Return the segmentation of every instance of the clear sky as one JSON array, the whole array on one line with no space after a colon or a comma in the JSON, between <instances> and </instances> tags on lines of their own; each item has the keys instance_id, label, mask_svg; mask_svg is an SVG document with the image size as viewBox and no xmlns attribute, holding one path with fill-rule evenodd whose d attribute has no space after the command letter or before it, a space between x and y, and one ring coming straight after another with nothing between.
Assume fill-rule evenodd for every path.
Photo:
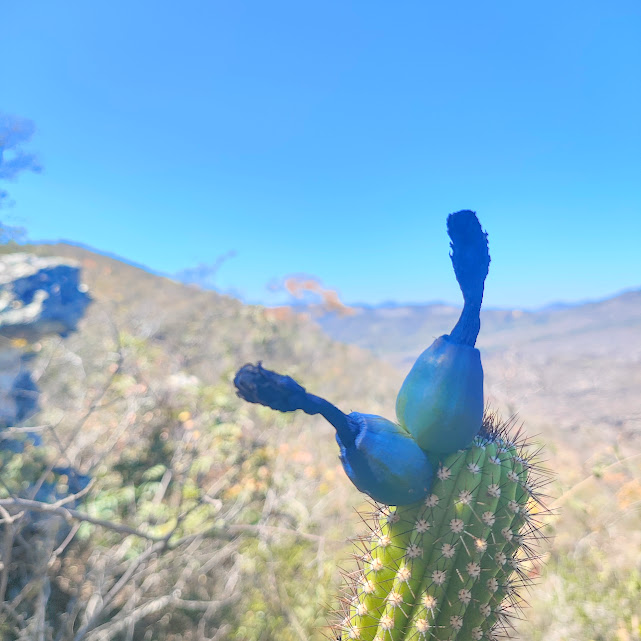
<instances>
[{"instance_id":1,"label":"clear sky","mask_svg":"<svg viewBox=\"0 0 641 641\"><path fill-rule=\"evenodd\" d=\"M25 174L6 186L16 205L0 212L0 220L25 226L31 240L69 238L170 273L237 252L218 271L216 284L253 302L283 300L265 288L268 282L296 272L315 275L349 302L460 300L449 261L444 217L463 207L476 210L489 235L493 261L485 293L488 306L535 307L551 302L601 298L626 288L641 287L641 3L634 1L475 2L307 0L234 1L98 0L0 0L0 111L33 120L37 129L28 148L37 152L45 171Z\"/></svg>"}]
</instances>

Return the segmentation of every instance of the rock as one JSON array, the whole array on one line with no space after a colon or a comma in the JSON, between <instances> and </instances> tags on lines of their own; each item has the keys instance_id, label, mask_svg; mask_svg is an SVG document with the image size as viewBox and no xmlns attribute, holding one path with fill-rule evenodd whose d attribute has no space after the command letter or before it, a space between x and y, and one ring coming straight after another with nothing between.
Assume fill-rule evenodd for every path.
<instances>
[{"instance_id":1,"label":"rock","mask_svg":"<svg viewBox=\"0 0 641 641\"><path fill-rule=\"evenodd\" d=\"M79 267L70 261L58 258L44 258L22 253L0 256L0 477L6 463L15 462L13 473L3 484L10 483L17 496L51 504L64 498L68 507L74 507L80 499L68 495L83 491L91 479L70 466L49 466L47 455L40 450L41 440L37 431L4 429L13 427L31 417L38 409L38 390L29 370L31 355L25 347L47 335L65 335L75 330L91 299L79 280ZM11 560L6 591L10 600L41 576L52 558L53 551L61 545L71 531L71 526L59 515L28 510L16 523L17 531L9 543ZM29 440L29 456L24 455Z\"/></svg>"},{"instance_id":2,"label":"rock","mask_svg":"<svg viewBox=\"0 0 641 641\"><path fill-rule=\"evenodd\" d=\"M0 256L0 428L16 425L35 413L38 408L38 391L27 366L28 356L15 344L15 338L30 342L52 334L66 335L76 329L78 323L91 299L79 281L79 267L71 261L59 258L46 258L24 253L16 253Z\"/></svg>"},{"instance_id":3,"label":"rock","mask_svg":"<svg viewBox=\"0 0 641 641\"><path fill-rule=\"evenodd\" d=\"M57 334L64 336L75 330L78 323L91 299L79 280L79 267L70 260L58 258L40 257L24 253L14 253L0 257L0 335L9 338L22 338L28 341L33 341L45 335Z\"/></svg>"},{"instance_id":4,"label":"rock","mask_svg":"<svg viewBox=\"0 0 641 641\"><path fill-rule=\"evenodd\" d=\"M19 349L11 347L2 347L0 342L0 429L23 421L35 413L38 408L37 396L38 396L37 388L26 365L25 354Z\"/></svg>"}]
</instances>

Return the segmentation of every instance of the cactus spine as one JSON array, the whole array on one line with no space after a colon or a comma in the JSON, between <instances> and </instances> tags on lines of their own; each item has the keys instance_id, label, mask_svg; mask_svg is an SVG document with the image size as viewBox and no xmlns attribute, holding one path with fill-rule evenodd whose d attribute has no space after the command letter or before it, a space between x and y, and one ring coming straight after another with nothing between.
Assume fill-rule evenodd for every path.
<instances>
[{"instance_id":1,"label":"cactus spine","mask_svg":"<svg viewBox=\"0 0 641 641\"><path fill-rule=\"evenodd\" d=\"M448 455L440 461L431 493L426 499L411 505L398 507L377 506L371 535L359 540L358 571L352 572L333 638L379 641L435 640L452 641L491 640L508 628L510 618L519 606L517 588L527 582L526 564L534 559L539 524L533 514L542 512L539 497L534 489L542 479L533 456L529 457L523 443L510 437L508 425L499 425L497 417L485 415L481 432L467 448Z\"/></svg>"}]
</instances>

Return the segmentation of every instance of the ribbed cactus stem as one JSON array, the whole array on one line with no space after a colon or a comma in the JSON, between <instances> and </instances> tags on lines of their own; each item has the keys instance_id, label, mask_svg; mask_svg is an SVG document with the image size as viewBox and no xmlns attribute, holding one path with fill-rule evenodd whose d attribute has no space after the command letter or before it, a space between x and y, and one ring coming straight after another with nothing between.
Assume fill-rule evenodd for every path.
<instances>
[{"instance_id":1,"label":"ribbed cactus stem","mask_svg":"<svg viewBox=\"0 0 641 641\"><path fill-rule=\"evenodd\" d=\"M472 508L482 487L478 479L479 472L469 470L482 469L485 462L485 451L480 448L472 448L450 456L439 470L443 474L439 476L440 484L447 494L448 485L454 488L448 500L444 497L431 511L432 518L437 521L439 513L444 515L442 527L432 533L433 545L426 550L427 566L420 589L421 593L428 595L431 606L429 611L421 603L413 614L410 629L415 629L419 633L431 628L437 632L441 629L446 629L451 619L462 615L461 607L465 607L467 599L459 594L464 587L456 582L456 574L463 557L469 558L475 544L473 539L463 537L474 517ZM455 456L455 464L463 460L463 466L455 476L456 467L451 461ZM435 483L435 497L441 489Z\"/></svg>"},{"instance_id":2,"label":"ribbed cactus stem","mask_svg":"<svg viewBox=\"0 0 641 641\"><path fill-rule=\"evenodd\" d=\"M341 638L368 641L404 641L411 640L470 641L494 639L503 628L516 599L513 590L527 578L519 564L531 555L530 540L537 530L529 525L528 508L536 499L529 484L531 469L519 445L511 441L505 431L499 430L495 418L486 416L483 430L469 447L445 457L439 465L431 493L425 500L400 508L385 508L367 542L368 547L355 576L350 601L346 604L339 627Z\"/></svg>"}]
</instances>

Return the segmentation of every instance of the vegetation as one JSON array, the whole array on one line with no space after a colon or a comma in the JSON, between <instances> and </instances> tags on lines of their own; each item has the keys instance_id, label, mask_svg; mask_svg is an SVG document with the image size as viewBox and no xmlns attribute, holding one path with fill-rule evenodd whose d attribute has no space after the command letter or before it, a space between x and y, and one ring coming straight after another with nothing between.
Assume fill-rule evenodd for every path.
<instances>
[{"instance_id":1,"label":"vegetation","mask_svg":"<svg viewBox=\"0 0 641 641\"><path fill-rule=\"evenodd\" d=\"M71 246L4 247L78 259L93 302L76 335L20 347L32 353L32 368L42 391L40 415L29 423L43 440L40 447L26 439L24 452L0 459L0 585L6 596L0 615L0 638L69 641L183 640L306 641L324 638L327 613L335 606L340 578L336 567L348 557L347 537L358 533L353 507L363 503L341 470L331 428L320 419L296 414L283 415L243 403L234 395L231 378L240 364L263 359L265 365L289 374L343 408L393 415L393 403L403 375L359 348L333 342L307 318L287 310L270 311L164 279L118 261ZM545 431L550 467L558 473L548 502L559 514L544 533L552 538L545 563L534 563L528 572L538 583L526 597L531 606L525 625L518 625L515 637L524 641L627 641L641 638L641 586L637 554L641 546L641 459L634 435L622 440L599 438L533 421L527 431ZM612 434L618 418L616 406L611 412ZM59 497L71 493L73 500L61 506ZM36 499L39 508L14 502ZM91 482L64 472L72 468ZM36 484L45 490L35 499Z\"/></svg>"},{"instance_id":2,"label":"vegetation","mask_svg":"<svg viewBox=\"0 0 641 641\"><path fill-rule=\"evenodd\" d=\"M88 286L95 299L78 333L65 339L51 339L29 346L44 408L37 419L43 446L35 447L27 441L22 454L6 453L1 470L0 500L12 514L1 526L6 534L3 560L8 559L6 543L11 538L13 552L5 567L7 606L0 615L5 637L56 639L128 639L164 638L297 639L324 625L324 604L331 602L337 572L335 560L344 544L345 507L361 500L342 477L328 428L318 422L275 416L258 408L244 407L234 393L230 377L240 361L256 356L274 363L298 362L300 375L347 405L352 404L340 382L352 377L360 390L371 387L371 405L380 406L387 400L374 359L357 349L334 344L307 321L294 315L276 321L266 310L244 306L234 300L154 277L127 265L72 248L84 263ZM71 480L52 468L73 468L93 480L74 500L74 513L66 514L67 503L49 511L23 513L37 483L66 492ZM27 514L45 515L48 529L39 558L32 553L34 538L24 538L33 521ZM61 248L40 248L59 255ZM45 503L59 499L54 490ZM282 576L292 578L283 587Z\"/></svg>"}]
</instances>

